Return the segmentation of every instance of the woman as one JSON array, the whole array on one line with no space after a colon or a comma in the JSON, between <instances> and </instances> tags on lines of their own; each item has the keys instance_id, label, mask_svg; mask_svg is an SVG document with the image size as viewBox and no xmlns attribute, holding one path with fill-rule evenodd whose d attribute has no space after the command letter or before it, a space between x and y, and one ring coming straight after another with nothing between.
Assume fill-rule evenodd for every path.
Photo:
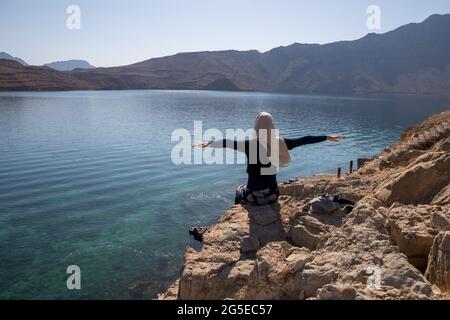
<instances>
[{"instance_id":1,"label":"woman","mask_svg":"<svg viewBox=\"0 0 450 320\"><path fill-rule=\"evenodd\" d=\"M263 112L257 115L254 127L255 136L250 139L242 141L233 141L223 140L203 142L197 144L193 144L193 147L233 148L235 150L245 152L247 159L247 165L248 181L246 185L242 185L237 188L236 193L235 204L252 202L258 205L263 205L272 203L277 201L279 195L276 174L278 167L286 167L291 162L289 151L297 147L304 145L322 142L327 140L337 142L346 138L343 136L309 136L293 139L277 137L272 140L271 133L275 128L272 117L268 112ZM270 160L273 149L272 142L278 142L278 160L274 166ZM274 168L276 170L269 170Z\"/></svg>"}]
</instances>

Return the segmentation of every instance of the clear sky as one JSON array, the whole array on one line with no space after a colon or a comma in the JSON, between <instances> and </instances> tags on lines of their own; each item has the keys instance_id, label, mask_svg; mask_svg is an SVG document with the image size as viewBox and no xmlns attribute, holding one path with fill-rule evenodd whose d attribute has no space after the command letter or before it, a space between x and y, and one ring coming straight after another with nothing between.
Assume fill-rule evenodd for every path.
<instances>
[{"instance_id":1,"label":"clear sky","mask_svg":"<svg viewBox=\"0 0 450 320\"><path fill-rule=\"evenodd\" d=\"M368 29L366 23L368 16L366 10L369 5L378 5L381 10L381 29L376 31L383 33L410 22L420 22L430 15L436 13L450 13L450 0L419 1L413 0L316 0L312 1L292 0L105 0L0 0L0 50L21 58L29 63L38 65L58 60L75 59L84 59L97 66L125 65L155 57L190 51L234 49L243 50L254 49L266 51L274 47L295 43L326 43L341 40L351 40L359 38L372 31ZM69 16L66 12L67 6L74 4L81 8L81 29L69 30L66 26L66 21Z\"/></svg>"}]
</instances>

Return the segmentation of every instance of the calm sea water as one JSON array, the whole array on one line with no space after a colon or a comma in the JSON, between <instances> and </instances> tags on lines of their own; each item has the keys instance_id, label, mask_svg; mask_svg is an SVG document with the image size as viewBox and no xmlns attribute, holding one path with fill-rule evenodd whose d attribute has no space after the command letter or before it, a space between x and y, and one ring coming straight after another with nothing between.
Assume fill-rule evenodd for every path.
<instances>
[{"instance_id":1,"label":"calm sea water","mask_svg":"<svg viewBox=\"0 0 450 320\"><path fill-rule=\"evenodd\" d=\"M279 180L335 170L340 164L346 167L349 160L374 155L396 140L404 129L432 114L450 108L449 100L441 98L397 96L343 97L184 91L120 91L116 92L16 93L0 93L0 298L82 299L93 298L130 298L127 288L136 281L149 281L151 294L160 291L178 275L182 264L185 245L194 245L187 233L188 226L212 224L233 203L235 186L246 182L245 165L209 165L175 166L169 158L174 145L169 138L175 128L193 129L193 120L203 120L203 128L250 128L258 111L267 111L273 114L282 135L292 137L314 134L347 134L349 139L339 144L326 142L297 149L292 153L293 164L279 173ZM69 292L66 287L66 267L74 264L81 267L82 290Z\"/></svg>"}]
</instances>

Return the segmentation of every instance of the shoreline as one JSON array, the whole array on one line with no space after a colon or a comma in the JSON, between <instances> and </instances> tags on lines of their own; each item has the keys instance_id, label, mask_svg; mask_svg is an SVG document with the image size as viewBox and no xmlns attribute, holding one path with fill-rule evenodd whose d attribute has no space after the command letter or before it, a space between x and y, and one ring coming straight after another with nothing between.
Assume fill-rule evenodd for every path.
<instances>
[{"instance_id":1,"label":"shoreline","mask_svg":"<svg viewBox=\"0 0 450 320\"><path fill-rule=\"evenodd\" d=\"M399 141L374 157L359 170L338 179L335 175L325 173L280 183L280 198L278 203L263 207L236 205L227 210L205 233L203 245L200 251L187 247L181 276L157 299L397 299L448 299L449 286L442 275L450 276L450 272L443 263L448 257L446 252L450 233L450 110L433 116L403 133ZM328 215L309 214L305 209L308 201L322 192L337 195L357 203L349 215L338 212ZM381 283L371 286L371 268L382 274Z\"/></svg>"},{"instance_id":2,"label":"shoreline","mask_svg":"<svg viewBox=\"0 0 450 320\"><path fill-rule=\"evenodd\" d=\"M424 93L388 92L327 92L299 92L277 91L260 91L252 90L254 91L242 90L220 90L198 89L169 89L147 88L146 89L140 88L132 89L128 88L124 89L86 89L36 90L4 90L0 88L0 94L9 93L15 94L20 93L51 93L100 92L112 92L139 91L143 92L146 91L175 92L200 92L223 93L261 94L274 95L296 96L319 97L339 98L343 99L348 98L357 98L359 97L364 98L371 97L375 98L386 97L408 97L435 98L450 99L450 93Z\"/></svg>"}]
</instances>

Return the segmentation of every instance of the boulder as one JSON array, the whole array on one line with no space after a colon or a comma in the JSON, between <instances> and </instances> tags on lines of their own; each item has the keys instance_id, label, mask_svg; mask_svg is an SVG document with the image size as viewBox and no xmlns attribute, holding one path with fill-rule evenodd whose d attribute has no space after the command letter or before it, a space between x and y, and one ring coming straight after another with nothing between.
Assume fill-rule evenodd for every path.
<instances>
[{"instance_id":1,"label":"boulder","mask_svg":"<svg viewBox=\"0 0 450 320\"><path fill-rule=\"evenodd\" d=\"M447 185L450 180L450 154L446 153L435 154L436 158L424 163L420 161L416 164L406 170L399 173L391 179L390 179L376 191L375 196L384 203L389 206L396 202L404 204L423 204L430 203L437 194Z\"/></svg>"},{"instance_id":2,"label":"boulder","mask_svg":"<svg viewBox=\"0 0 450 320\"><path fill-rule=\"evenodd\" d=\"M294 279L297 275L302 273L305 265L307 261L311 260L311 255L309 250L295 247L285 241L269 243L258 251L256 259L257 281L251 290L248 297L252 299L303 299L303 288L295 285Z\"/></svg>"},{"instance_id":3,"label":"boulder","mask_svg":"<svg viewBox=\"0 0 450 320\"><path fill-rule=\"evenodd\" d=\"M427 266L429 252L435 237L445 226L445 220L447 216L450 220L450 212L439 206L431 205L421 205L415 206L396 203L391 206L388 212L386 227L392 239L399 247L401 252L407 256L411 264L424 272Z\"/></svg>"},{"instance_id":4,"label":"boulder","mask_svg":"<svg viewBox=\"0 0 450 320\"><path fill-rule=\"evenodd\" d=\"M280 241L286 239L286 233L282 222L279 204L275 204L271 206L255 206L249 205L244 207L248 214L248 233L251 238L253 243L262 246L273 241Z\"/></svg>"},{"instance_id":5,"label":"boulder","mask_svg":"<svg viewBox=\"0 0 450 320\"><path fill-rule=\"evenodd\" d=\"M247 253L256 252L260 247L260 243L259 239L255 236L246 236L242 239L241 246L241 252L243 253Z\"/></svg>"},{"instance_id":6,"label":"boulder","mask_svg":"<svg viewBox=\"0 0 450 320\"><path fill-rule=\"evenodd\" d=\"M405 146L401 146L392 152L390 152L388 156L380 162L379 169L383 170L400 166L407 166L418 157L422 155L424 152L420 150L410 149Z\"/></svg>"},{"instance_id":7,"label":"boulder","mask_svg":"<svg viewBox=\"0 0 450 320\"><path fill-rule=\"evenodd\" d=\"M438 210L434 211L432 216L431 223L432 227L436 229L437 230L450 230L450 208L442 208L442 210Z\"/></svg>"},{"instance_id":8,"label":"boulder","mask_svg":"<svg viewBox=\"0 0 450 320\"><path fill-rule=\"evenodd\" d=\"M290 222L291 228L289 229L288 236L291 239L293 243L300 247L304 247L314 251L321 241L326 238L332 228L341 227L342 221L346 214L339 211L327 214L319 214L311 213L307 210L308 206L305 206L293 216Z\"/></svg>"},{"instance_id":9,"label":"boulder","mask_svg":"<svg viewBox=\"0 0 450 320\"><path fill-rule=\"evenodd\" d=\"M160 294L157 295L157 300L174 300L178 299L179 285L179 279L176 280L176 281L169 285L168 289L164 293Z\"/></svg>"},{"instance_id":10,"label":"boulder","mask_svg":"<svg viewBox=\"0 0 450 320\"><path fill-rule=\"evenodd\" d=\"M324 260L324 255L319 258L314 258L311 262L306 264L304 269L302 273L297 277L296 282L297 286L303 290L305 298L315 297L320 289L327 284L333 283L338 278L340 271L333 262L328 260Z\"/></svg>"},{"instance_id":11,"label":"boulder","mask_svg":"<svg viewBox=\"0 0 450 320\"><path fill-rule=\"evenodd\" d=\"M281 221L279 204L270 206L235 206L225 213L218 223L208 229L203 236L203 249L198 252L190 248L186 250L184 266L179 284L179 299L210 299L239 298L247 297L247 288L248 282L254 283L252 276L254 271L255 262L251 257L261 246L274 241L281 241L285 239L285 231ZM243 257L249 255L248 260Z\"/></svg>"},{"instance_id":12,"label":"boulder","mask_svg":"<svg viewBox=\"0 0 450 320\"><path fill-rule=\"evenodd\" d=\"M340 284L332 284L326 285L319 291L318 296L318 300L359 300L363 298L361 295L353 286L344 284Z\"/></svg>"},{"instance_id":13,"label":"boulder","mask_svg":"<svg viewBox=\"0 0 450 320\"><path fill-rule=\"evenodd\" d=\"M441 190L433 199L431 203L431 204L442 205L450 205L450 184L449 184Z\"/></svg>"},{"instance_id":14,"label":"boulder","mask_svg":"<svg viewBox=\"0 0 450 320\"><path fill-rule=\"evenodd\" d=\"M435 284L445 292L450 293L450 231L442 231L435 238L430 252L428 266L425 274L427 279L432 283Z\"/></svg>"},{"instance_id":15,"label":"boulder","mask_svg":"<svg viewBox=\"0 0 450 320\"><path fill-rule=\"evenodd\" d=\"M433 294L432 288L429 282L427 281L422 273L408 262L409 261L399 254L394 252L383 257L383 264L380 270L381 278L381 285L385 287L390 287L399 291L407 299L423 299L427 297L431 297Z\"/></svg>"},{"instance_id":16,"label":"boulder","mask_svg":"<svg viewBox=\"0 0 450 320\"><path fill-rule=\"evenodd\" d=\"M306 264L302 276L305 280L304 286L309 279L317 288L316 292L310 291L305 293L306 298L311 293L313 298L322 299L416 299L430 298L434 295L430 285L421 272L409 263L406 256L399 252L397 248L392 246L385 225L385 217L376 210L365 203L357 205L353 211L343 220L342 228L333 229L325 243L314 252L314 259ZM317 277L311 279L307 277L309 270L316 270ZM343 290L350 287L354 290Z\"/></svg>"},{"instance_id":17,"label":"boulder","mask_svg":"<svg viewBox=\"0 0 450 320\"><path fill-rule=\"evenodd\" d=\"M325 224L320 223L319 220L309 216L303 216L299 218L299 219L297 224L293 226L290 233L290 237L293 242L298 246L307 248L314 251L317 247L321 239L327 234L328 228Z\"/></svg>"}]
</instances>

